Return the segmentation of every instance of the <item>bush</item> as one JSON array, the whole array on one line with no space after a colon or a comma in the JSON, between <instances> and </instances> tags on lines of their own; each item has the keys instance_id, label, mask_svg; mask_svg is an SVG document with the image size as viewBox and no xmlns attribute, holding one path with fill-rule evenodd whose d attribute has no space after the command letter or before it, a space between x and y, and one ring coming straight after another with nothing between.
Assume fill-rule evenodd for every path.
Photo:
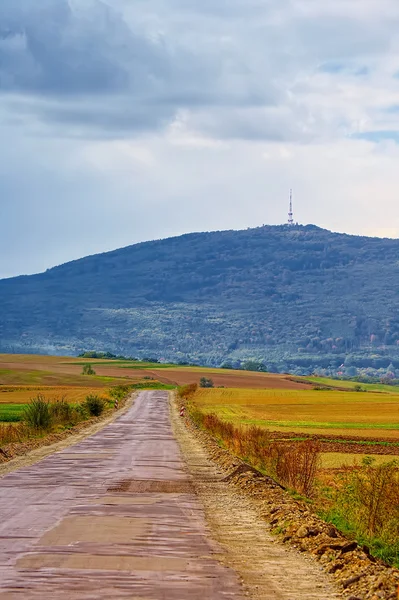
<instances>
[{"instance_id":1,"label":"bush","mask_svg":"<svg viewBox=\"0 0 399 600\"><path fill-rule=\"evenodd\" d=\"M24 423L18 423L18 425L12 425L8 424L6 425L0 424L0 446L11 443L15 443L20 442L29 437L31 433L31 429Z\"/></svg>"},{"instance_id":2,"label":"bush","mask_svg":"<svg viewBox=\"0 0 399 600\"><path fill-rule=\"evenodd\" d=\"M50 429L54 421L50 404L43 395L39 394L36 398L32 399L23 412L23 419L29 427L37 430L41 430L45 431Z\"/></svg>"},{"instance_id":3,"label":"bush","mask_svg":"<svg viewBox=\"0 0 399 600\"><path fill-rule=\"evenodd\" d=\"M399 469L397 461L375 466L373 457L366 457L363 461L363 466L346 472L343 477L343 487L339 487L336 492L332 508L325 516L340 527L354 533L358 541L367 545L373 554L394 565L399 566Z\"/></svg>"},{"instance_id":4,"label":"bush","mask_svg":"<svg viewBox=\"0 0 399 600\"><path fill-rule=\"evenodd\" d=\"M80 404L75 407L75 411L77 416L77 420L79 421L83 421L88 419L89 417L89 413L88 408L85 402L81 404Z\"/></svg>"},{"instance_id":5,"label":"bush","mask_svg":"<svg viewBox=\"0 0 399 600\"><path fill-rule=\"evenodd\" d=\"M300 443L294 444L274 444L275 466L275 470L276 478L282 483L302 494L309 497L312 492L320 458L320 444L312 440L307 440Z\"/></svg>"},{"instance_id":6,"label":"bush","mask_svg":"<svg viewBox=\"0 0 399 600\"><path fill-rule=\"evenodd\" d=\"M84 420L87 416L87 411L81 411L79 406L75 406L67 402L65 398L61 398L60 400L56 400L50 403L50 409L51 413L54 423L61 425L73 425L80 421Z\"/></svg>"},{"instance_id":7,"label":"bush","mask_svg":"<svg viewBox=\"0 0 399 600\"><path fill-rule=\"evenodd\" d=\"M399 489L398 465L395 461L377 466L373 465L373 459L365 459L363 468L353 473L347 491L350 506L352 506L359 526L361 526L365 534L371 536L385 537L386 534L399 538L399 506L398 501Z\"/></svg>"},{"instance_id":8,"label":"bush","mask_svg":"<svg viewBox=\"0 0 399 600\"><path fill-rule=\"evenodd\" d=\"M191 384L189 384L182 386L178 388L178 396L183 399L183 398L187 400L188 399L192 396L194 395L198 388L198 385L195 383Z\"/></svg>"},{"instance_id":9,"label":"bush","mask_svg":"<svg viewBox=\"0 0 399 600\"><path fill-rule=\"evenodd\" d=\"M114 387L109 390L109 394L111 398L121 400L125 398L129 393L131 391L131 387L127 385L119 385Z\"/></svg>"},{"instance_id":10,"label":"bush","mask_svg":"<svg viewBox=\"0 0 399 600\"><path fill-rule=\"evenodd\" d=\"M83 366L82 374L85 375L94 375L96 374L94 369L92 368L91 364L87 364Z\"/></svg>"},{"instance_id":11,"label":"bush","mask_svg":"<svg viewBox=\"0 0 399 600\"><path fill-rule=\"evenodd\" d=\"M56 400L50 404L50 410L53 420L58 423L63 424L71 421L72 417L73 410L71 405L66 402L65 398L61 398L60 400Z\"/></svg>"},{"instance_id":12,"label":"bush","mask_svg":"<svg viewBox=\"0 0 399 600\"><path fill-rule=\"evenodd\" d=\"M214 387L214 383L212 379L204 377L203 376L200 380L200 387L203 388L212 388Z\"/></svg>"},{"instance_id":13,"label":"bush","mask_svg":"<svg viewBox=\"0 0 399 600\"><path fill-rule=\"evenodd\" d=\"M205 414L194 405L190 411L190 416L197 425L205 429L219 440L229 449L244 460L273 477L281 483L301 494L308 496L312 494L320 456L320 445L312 440L299 443L282 444L271 440L268 430L256 426L246 427L235 427L232 423L222 420L214 413Z\"/></svg>"},{"instance_id":14,"label":"bush","mask_svg":"<svg viewBox=\"0 0 399 600\"><path fill-rule=\"evenodd\" d=\"M104 399L98 396L94 395L90 395L86 397L84 405L86 408L89 415L97 417L101 415L105 409L105 403Z\"/></svg>"}]
</instances>

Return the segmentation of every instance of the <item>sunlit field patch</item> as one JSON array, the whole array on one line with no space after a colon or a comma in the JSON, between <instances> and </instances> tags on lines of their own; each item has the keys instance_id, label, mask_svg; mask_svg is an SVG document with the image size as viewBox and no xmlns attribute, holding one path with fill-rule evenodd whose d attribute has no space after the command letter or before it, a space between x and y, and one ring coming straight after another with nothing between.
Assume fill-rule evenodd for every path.
<instances>
[{"instance_id":1,"label":"sunlit field patch","mask_svg":"<svg viewBox=\"0 0 399 600\"><path fill-rule=\"evenodd\" d=\"M369 392L354 392L321 390L259 390L237 389L206 389L197 391L194 401L205 413L216 413L219 417L235 424L255 425L274 430L323 434L327 432L329 436L334 434L353 435L364 437L386 437L399 438L399 396Z\"/></svg>"},{"instance_id":2,"label":"sunlit field patch","mask_svg":"<svg viewBox=\"0 0 399 600\"><path fill-rule=\"evenodd\" d=\"M362 461L369 455L365 454L342 453L334 452L323 452L321 455L321 467L324 469L334 469L344 467L358 467L362 465ZM377 455L373 457L375 466L389 463L395 458L391 455Z\"/></svg>"},{"instance_id":3,"label":"sunlit field patch","mask_svg":"<svg viewBox=\"0 0 399 600\"><path fill-rule=\"evenodd\" d=\"M83 402L88 395L93 394L98 394L100 389L93 387L82 387L50 386L6 386L0 388L0 405L23 404L27 404L33 398L39 394L43 395L46 399L59 399L63 398L69 402L78 403ZM100 391L106 395L106 391Z\"/></svg>"},{"instance_id":4,"label":"sunlit field patch","mask_svg":"<svg viewBox=\"0 0 399 600\"><path fill-rule=\"evenodd\" d=\"M302 377L299 379L311 382L312 384L326 386L334 388L345 388L354 391L360 387L362 391L373 391L399 395L399 387L397 386L389 385L381 383L360 383L356 381L326 378L324 377L312 377Z\"/></svg>"}]
</instances>

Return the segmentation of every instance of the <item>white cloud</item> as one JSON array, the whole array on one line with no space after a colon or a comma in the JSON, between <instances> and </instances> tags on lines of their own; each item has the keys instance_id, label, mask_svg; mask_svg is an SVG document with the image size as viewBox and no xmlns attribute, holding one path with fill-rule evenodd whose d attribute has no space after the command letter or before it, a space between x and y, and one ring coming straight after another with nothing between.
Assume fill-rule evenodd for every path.
<instances>
[{"instance_id":1,"label":"white cloud","mask_svg":"<svg viewBox=\"0 0 399 600\"><path fill-rule=\"evenodd\" d=\"M298 218L338 230L356 232L396 231L391 222L399 217L396 200L399 181L397 170L399 131L399 41L397 35L399 7L395 0L227 0L136 0L2 0L0 7L0 246L0 276L23 271L34 271L71 258L141 240L196 230L252 226L284 221L288 189L293 185Z\"/></svg>"}]
</instances>

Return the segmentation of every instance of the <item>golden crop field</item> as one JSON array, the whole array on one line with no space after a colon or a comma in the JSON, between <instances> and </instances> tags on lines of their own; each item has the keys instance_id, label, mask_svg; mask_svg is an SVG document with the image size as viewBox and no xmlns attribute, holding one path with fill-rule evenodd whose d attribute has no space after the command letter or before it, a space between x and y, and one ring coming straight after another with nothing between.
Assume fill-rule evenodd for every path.
<instances>
[{"instance_id":1,"label":"golden crop field","mask_svg":"<svg viewBox=\"0 0 399 600\"><path fill-rule=\"evenodd\" d=\"M340 453L336 452L321 452L321 467L324 469L332 469L344 467L349 467L360 466L365 458L370 455L365 454L345 452ZM383 454L381 455L377 455L373 457L373 465L379 465L386 464L392 461L396 457L389 454Z\"/></svg>"},{"instance_id":2,"label":"golden crop field","mask_svg":"<svg viewBox=\"0 0 399 600\"><path fill-rule=\"evenodd\" d=\"M0 387L0 405L9 404L27 404L33 398L40 394L44 396L47 400L51 400L64 398L67 402L79 403L84 401L89 394L101 395L107 398L107 390L101 389L97 387L82 387L50 386L8 386L4 387Z\"/></svg>"},{"instance_id":3,"label":"golden crop field","mask_svg":"<svg viewBox=\"0 0 399 600\"><path fill-rule=\"evenodd\" d=\"M322 390L224 389L199 389L193 397L195 404L204 412L217 414L221 418L238 425L258 425L272 430L298 433L302 432L320 434L353 436L365 438L378 437L399 439L399 395L370 392L359 392Z\"/></svg>"}]
</instances>

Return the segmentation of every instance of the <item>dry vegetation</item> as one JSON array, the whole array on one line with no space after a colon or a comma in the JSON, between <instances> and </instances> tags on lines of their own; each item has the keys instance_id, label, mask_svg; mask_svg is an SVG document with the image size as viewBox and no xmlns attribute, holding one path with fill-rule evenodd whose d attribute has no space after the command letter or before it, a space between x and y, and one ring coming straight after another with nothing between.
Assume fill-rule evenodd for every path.
<instances>
[{"instance_id":1,"label":"dry vegetation","mask_svg":"<svg viewBox=\"0 0 399 600\"><path fill-rule=\"evenodd\" d=\"M319 418L323 415L323 427L331 433L355 432L359 435L377 436L379 431L393 433L393 439L399 438L399 431L392 430L392 423L399 422L398 411L399 399L384 394L313 390L302 392L279 390L252 390L198 389L196 385L181 387L178 394L196 424L210 433L222 446L293 491L309 498L314 509L344 532L355 537L370 548L373 553L395 565L399 565L399 468L397 462L390 460L388 444L385 457L376 461L370 457L350 456L350 461L346 460L344 453L328 453L329 464L321 451L323 446L317 439L295 440L280 439L267 428L288 427L291 432L296 427L317 431L320 427ZM299 420L306 416L306 421Z\"/></svg>"},{"instance_id":2,"label":"dry vegetation","mask_svg":"<svg viewBox=\"0 0 399 600\"><path fill-rule=\"evenodd\" d=\"M2 457L8 458L7 445L19 443L35 438L41 438L73 427L94 417L98 417L105 411L117 407L116 401L123 401L133 389L129 386L117 386L110 389L107 394L100 395L93 393L86 394L84 398L80 397L78 402L73 403L73 394L69 399L56 397L50 397L40 393L30 399L29 403L22 405L16 405L22 408L19 422L13 423L0 423L0 453Z\"/></svg>"},{"instance_id":3,"label":"dry vegetation","mask_svg":"<svg viewBox=\"0 0 399 600\"><path fill-rule=\"evenodd\" d=\"M100 370L95 364L95 374L82 375L83 366L88 364L87 359L82 359L47 356L21 355L0 355L0 455L5 456L7 444L18 444L35 437L45 437L85 421L94 415L100 405L111 408L119 390L125 390L121 396L134 389L147 388L170 388L169 384L160 382L147 371L131 373L122 368L116 368L107 361L102 361ZM35 405L37 409L35 419L42 409L41 418L47 418L47 425L35 426L29 422L28 413ZM99 399L89 403L90 398Z\"/></svg>"}]
</instances>

